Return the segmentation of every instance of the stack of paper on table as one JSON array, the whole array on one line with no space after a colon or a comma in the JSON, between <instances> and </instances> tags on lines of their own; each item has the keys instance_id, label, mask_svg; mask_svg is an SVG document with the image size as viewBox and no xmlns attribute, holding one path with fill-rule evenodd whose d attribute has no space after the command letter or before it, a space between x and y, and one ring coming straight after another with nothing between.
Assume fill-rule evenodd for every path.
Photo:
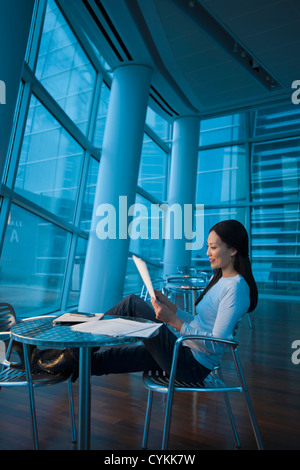
<instances>
[{"instance_id":1,"label":"stack of paper on table","mask_svg":"<svg viewBox=\"0 0 300 470\"><path fill-rule=\"evenodd\" d=\"M72 326L72 330L85 333L90 333L96 335L104 335L116 337L123 336L133 337L148 338L163 324L159 323L152 323L140 322L132 320L121 318L115 318L104 320L84 323Z\"/></svg>"}]
</instances>

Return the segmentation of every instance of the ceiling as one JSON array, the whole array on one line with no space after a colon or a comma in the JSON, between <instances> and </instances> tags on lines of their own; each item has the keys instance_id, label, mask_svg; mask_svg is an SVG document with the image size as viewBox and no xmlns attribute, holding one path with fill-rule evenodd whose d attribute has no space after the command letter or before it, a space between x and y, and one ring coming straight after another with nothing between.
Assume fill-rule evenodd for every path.
<instances>
[{"instance_id":1,"label":"ceiling","mask_svg":"<svg viewBox=\"0 0 300 470\"><path fill-rule=\"evenodd\" d=\"M142 63L151 65L154 69L151 91L152 102L171 119L180 115L195 114L206 116L257 106L279 100L290 102L292 81L300 79L300 62L298 58L300 47L300 0L214 0L83 0L72 2L61 0L63 4L72 3L72 14L80 18L79 27L83 29L113 69L121 64Z\"/></svg>"}]
</instances>

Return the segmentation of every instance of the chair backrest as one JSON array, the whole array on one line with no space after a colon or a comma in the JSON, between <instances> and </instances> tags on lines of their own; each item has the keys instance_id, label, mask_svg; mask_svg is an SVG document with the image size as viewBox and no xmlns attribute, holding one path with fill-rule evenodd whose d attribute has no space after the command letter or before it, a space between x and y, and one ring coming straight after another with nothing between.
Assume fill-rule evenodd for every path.
<instances>
[{"instance_id":1,"label":"chair backrest","mask_svg":"<svg viewBox=\"0 0 300 470\"><path fill-rule=\"evenodd\" d=\"M0 303L0 331L2 332L9 331L11 328L16 322L16 316L14 308L9 304L7 303Z\"/></svg>"}]
</instances>

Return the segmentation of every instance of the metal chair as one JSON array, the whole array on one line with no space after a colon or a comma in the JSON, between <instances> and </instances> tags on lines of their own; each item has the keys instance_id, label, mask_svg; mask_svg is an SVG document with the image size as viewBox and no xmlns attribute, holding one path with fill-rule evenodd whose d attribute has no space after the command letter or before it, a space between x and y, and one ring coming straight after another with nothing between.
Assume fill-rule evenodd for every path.
<instances>
[{"instance_id":1,"label":"metal chair","mask_svg":"<svg viewBox=\"0 0 300 470\"><path fill-rule=\"evenodd\" d=\"M74 407L72 387L71 379L67 379L63 374L37 373L31 373L31 377L27 377L25 370L21 370L17 368L17 363L10 361L14 341L10 337L10 329L16 322L16 316L13 307L7 303L0 303L0 388L4 387L27 386L29 398L29 408L33 433L34 449L38 450L38 437L33 388L42 386L51 385L67 381L69 402L71 421L71 425L72 443L76 443L76 433ZM20 320L24 322L30 319ZM46 316L50 318L55 316Z\"/></svg>"},{"instance_id":2,"label":"metal chair","mask_svg":"<svg viewBox=\"0 0 300 470\"><path fill-rule=\"evenodd\" d=\"M169 379L165 374L146 372L143 375L144 385L148 391L147 406L142 446L145 450L147 446L153 397L154 392L162 393L167 395L162 444L162 450L167 449L174 391L175 392L222 392L224 395L225 402L229 416L236 445L236 447L240 447L240 443L235 423L228 396L228 392L238 391L243 393L245 398L252 427L256 441L259 450L263 450L263 446L247 387L242 369L237 350L237 343L233 341L229 341L221 339L195 335L178 337L174 347L171 371ZM236 385L225 385L220 366L214 370L204 379L203 383L188 383L180 382L175 379L178 354L181 346L185 340L197 340L210 341L216 345L219 344L224 345L230 348L233 358L238 380Z\"/></svg>"}]
</instances>

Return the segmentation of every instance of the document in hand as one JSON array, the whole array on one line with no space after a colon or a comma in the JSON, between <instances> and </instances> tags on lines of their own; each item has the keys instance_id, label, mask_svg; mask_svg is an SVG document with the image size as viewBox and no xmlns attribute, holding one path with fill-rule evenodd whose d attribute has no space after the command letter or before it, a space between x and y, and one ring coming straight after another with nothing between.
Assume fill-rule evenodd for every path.
<instances>
[{"instance_id":1,"label":"document in hand","mask_svg":"<svg viewBox=\"0 0 300 470\"><path fill-rule=\"evenodd\" d=\"M123 336L132 337L148 338L154 334L158 330L162 324L158 323L152 323L140 322L132 320L121 318L115 318L98 321L90 322L72 326L72 330L85 333L89 333L95 335L103 335L115 337Z\"/></svg>"},{"instance_id":2,"label":"document in hand","mask_svg":"<svg viewBox=\"0 0 300 470\"><path fill-rule=\"evenodd\" d=\"M147 289L149 293L152 298L156 298L148 270L146 263L140 258L139 258L134 255L132 255L133 260L135 263L140 274Z\"/></svg>"}]
</instances>

